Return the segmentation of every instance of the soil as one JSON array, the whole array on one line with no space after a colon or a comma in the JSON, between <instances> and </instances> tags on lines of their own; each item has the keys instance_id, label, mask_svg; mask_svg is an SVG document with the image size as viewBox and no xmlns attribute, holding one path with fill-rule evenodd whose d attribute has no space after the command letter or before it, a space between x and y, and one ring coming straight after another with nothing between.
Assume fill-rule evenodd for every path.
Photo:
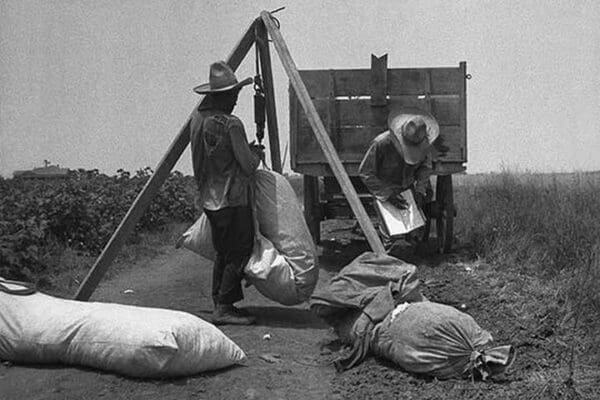
<instances>
[{"instance_id":1,"label":"soil","mask_svg":"<svg viewBox=\"0 0 600 400\"><path fill-rule=\"evenodd\" d=\"M522 276L504 273L480 262L466 260L459 249L454 254L439 256L428 247L418 252L411 248L401 248L396 256L418 265L425 295L431 300L459 307L469 314L501 344L510 343L517 348L517 359L509 371L484 382L465 380L438 381L406 373L386 360L370 357L354 369L338 374L332 364L342 346L330 328L310 313L308 305L285 307L264 298L253 288L247 288L241 305L257 316L257 324L249 327L221 326L222 331L246 351L247 360L243 365L190 377L172 380L147 380L133 379L106 372L70 366L14 365L5 362L0 368L0 399L7 399L299 399L496 399L529 398L535 399L600 398L600 375L582 361L573 376L574 385L565 382L568 375L565 360L565 343L559 343L549 314L531 318L519 302L519 288L525 284ZM122 268L100 284L91 300L184 310L209 320L213 305L210 297L211 263L187 250L175 250L172 245L164 245L157 256ZM318 286L324 286L333 275L367 248L365 240L351 232L351 222L325 223L320 250L321 274Z\"/></svg>"}]
</instances>

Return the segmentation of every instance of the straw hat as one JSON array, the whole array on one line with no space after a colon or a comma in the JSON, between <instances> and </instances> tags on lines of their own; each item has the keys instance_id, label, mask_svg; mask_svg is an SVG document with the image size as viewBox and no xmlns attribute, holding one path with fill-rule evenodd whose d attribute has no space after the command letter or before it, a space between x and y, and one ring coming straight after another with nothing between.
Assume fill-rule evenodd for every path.
<instances>
[{"instance_id":1,"label":"straw hat","mask_svg":"<svg viewBox=\"0 0 600 400\"><path fill-rule=\"evenodd\" d=\"M222 92L240 88L253 82L253 79L250 77L240 82L237 79L233 71L229 65L223 61L219 61L210 65L209 78L209 82L198 86L193 89L197 94L205 94L217 92Z\"/></svg>"},{"instance_id":2,"label":"straw hat","mask_svg":"<svg viewBox=\"0 0 600 400\"><path fill-rule=\"evenodd\" d=\"M430 147L439 135L439 125L433 116L425 111L414 108L405 108L390 112L388 119L388 126L398 140L402 154L406 163L413 165L418 163L424 160Z\"/></svg>"}]
</instances>

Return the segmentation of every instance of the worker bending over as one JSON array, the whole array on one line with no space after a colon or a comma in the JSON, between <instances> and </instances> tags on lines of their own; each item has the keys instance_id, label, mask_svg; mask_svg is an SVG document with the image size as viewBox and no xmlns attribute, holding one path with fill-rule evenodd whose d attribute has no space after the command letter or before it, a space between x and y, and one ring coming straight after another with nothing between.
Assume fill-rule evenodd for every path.
<instances>
[{"instance_id":1,"label":"worker bending over","mask_svg":"<svg viewBox=\"0 0 600 400\"><path fill-rule=\"evenodd\" d=\"M429 179L432 172L432 160L431 151L432 145L439 135L439 125L433 116L426 112L415 108L406 108L390 112L388 119L388 130L380 134L373 139L359 167L359 175L373 196L382 202L387 201L399 209L406 209L409 205L401 195L404 190L411 189L418 207L423 209L425 203L431 201L433 193ZM390 239L380 225L380 229L386 246L392 245Z\"/></svg>"}]
</instances>

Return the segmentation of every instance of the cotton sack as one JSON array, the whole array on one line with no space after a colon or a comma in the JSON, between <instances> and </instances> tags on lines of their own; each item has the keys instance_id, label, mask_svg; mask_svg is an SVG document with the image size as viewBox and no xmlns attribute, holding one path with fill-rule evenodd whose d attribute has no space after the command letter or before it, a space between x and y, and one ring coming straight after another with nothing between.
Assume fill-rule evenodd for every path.
<instances>
[{"instance_id":1,"label":"cotton sack","mask_svg":"<svg viewBox=\"0 0 600 400\"><path fill-rule=\"evenodd\" d=\"M264 296L285 305L296 305L308 300L316 285L318 278L318 270L316 250L295 193L285 177L272 171L258 170L255 177L254 198L255 219L259 223L252 255L244 270L246 278ZM182 246L214 262L216 255L212 242L210 226L204 213L182 236L178 242L178 246Z\"/></svg>"},{"instance_id":2,"label":"cotton sack","mask_svg":"<svg viewBox=\"0 0 600 400\"><path fill-rule=\"evenodd\" d=\"M94 302L90 303L57 298L40 293L25 295L12 294L0 290L0 359L20 363L60 363L91 367L136 377L151 377L156 378L191 375L205 371L223 368L240 362L246 358L244 352L215 326L189 313L173 310ZM14 290L20 286L0 279L0 285Z\"/></svg>"},{"instance_id":3,"label":"cotton sack","mask_svg":"<svg viewBox=\"0 0 600 400\"><path fill-rule=\"evenodd\" d=\"M484 379L489 375L501 372L509 366L514 359L515 353L512 346L494 346L492 335L480 327L471 316L458 310L453 307L433 302L401 303L379 324L375 327L370 347L374 353L394 362L407 371L424 374L441 379L458 378L472 375L477 371Z\"/></svg>"}]
</instances>

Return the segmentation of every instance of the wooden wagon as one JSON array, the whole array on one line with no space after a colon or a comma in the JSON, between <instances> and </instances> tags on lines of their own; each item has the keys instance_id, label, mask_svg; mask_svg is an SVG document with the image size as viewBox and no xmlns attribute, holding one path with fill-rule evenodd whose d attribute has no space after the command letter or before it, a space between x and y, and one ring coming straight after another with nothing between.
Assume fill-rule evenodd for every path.
<instances>
[{"instance_id":1,"label":"wooden wagon","mask_svg":"<svg viewBox=\"0 0 600 400\"><path fill-rule=\"evenodd\" d=\"M371 55L371 69L305 70L299 71L317 111L338 154L367 212L373 214L371 197L357 175L359 165L372 139L387 128L386 120L390 109L401 107L416 107L430 112L435 116L440 126L441 142L446 149L445 154L434 148L433 153L434 174L436 178L435 201L426 206L425 211L429 218L425 231L425 240L429 237L431 218L436 220L437 243L440 251L447 252L451 249L453 238L453 220L457 212L453 202L452 174L465 171L467 158L466 125L466 62L461 62L457 67L388 69L386 55L380 58ZM353 216L305 114L293 89L290 85L290 158L292 170L304 175L304 196L305 216L316 243L320 241L320 222L325 219L344 218Z\"/></svg>"}]
</instances>

